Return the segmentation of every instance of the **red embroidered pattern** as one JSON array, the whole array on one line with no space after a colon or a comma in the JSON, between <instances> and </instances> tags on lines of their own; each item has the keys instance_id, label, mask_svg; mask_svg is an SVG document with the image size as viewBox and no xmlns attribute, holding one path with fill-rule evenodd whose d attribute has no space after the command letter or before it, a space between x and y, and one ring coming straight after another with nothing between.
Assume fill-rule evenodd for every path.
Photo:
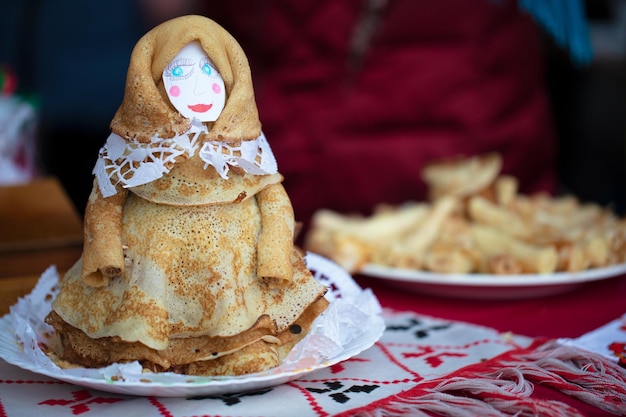
<instances>
[{"instance_id":1,"label":"red embroidered pattern","mask_svg":"<svg viewBox=\"0 0 626 417\"><path fill-rule=\"evenodd\" d=\"M626 342L614 342L609 345L609 350L617 357L619 365L626 368Z\"/></svg>"},{"instance_id":2,"label":"red embroidered pattern","mask_svg":"<svg viewBox=\"0 0 626 417\"><path fill-rule=\"evenodd\" d=\"M72 391L73 399L69 400L65 399L51 399L40 402L39 405L60 406L68 406L70 409L73 415L79 415L90 411L89 404L102 404L113 403L123 401L123 398L101 397L93 397L88 390Z\"/></svg>"},{"instance_id":3,"label":"red embroidered pattern","mask_svg":"<svg viewBox=\"0 0 626 417\"><path fill-rule=\"evenodd\" d=\"M174 417L167 409L158 399L154 397L150 397L149 400L152 405L156 407L160 415L164 417Z\"/></svg>"}]
</instances>

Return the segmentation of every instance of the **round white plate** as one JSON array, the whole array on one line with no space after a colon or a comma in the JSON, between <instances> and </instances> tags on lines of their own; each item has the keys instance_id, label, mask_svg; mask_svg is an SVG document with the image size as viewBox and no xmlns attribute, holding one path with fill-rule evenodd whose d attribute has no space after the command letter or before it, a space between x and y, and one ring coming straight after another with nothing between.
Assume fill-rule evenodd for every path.
<instances>
[{"instance_id":1,"label":"round white plate","mask_svg":"<svg viewBox=\"0 0 626 417\"><path fill-rule=\"evenodd\" d=\"M375 277L393 286L421 293L450 297L465 298L510 299L517 299L551 295L569 291L589 282L611 278L626 273L626 263L616 265L577 272L562 272L547 274L495 275L487 274L446 274L415 270L393 268L374 264L365 265L359 273L365 276Z\"/></svg>"},{"instance_id":2,"label":"round white plate","mask_svg":"<svg viewBox=\"0 0 626 417\"><path fill-rule=\"evenodd\" d=\"M60 369L39 348L40 343L45 343L45 333L51 329L42 321L50 310L50 302L54 295L58 277L54 269L46 271L31 294L19 300L10 313L0 318L0 357L9 363L27 370L81 386L121 394L148 396L177 397L204 395L220 395L272 387L298 378L320 369L328 367L357 355L372 346L381 337L385 327L379 303L371 291L361 289L345 271L330 261L315 254L307 254L307 264L317 279L329 288L327 297L331 303L325 312L314 322L311 332L293 349L305 352L302 359L282 364L278 367L265 372L233 377L207 377L182 375L171 373L143 374L138 363L119 365L115 364L102 369ZM320 350L320 340L327 341L323 328L330 326L317 325L318 321L333 320L343 341L340 345L326 342L332 354L320 359L308 357L307 352ZM315 340L310 350L306 349L311 340ZM348 317L354 313L353 321Z\"/></svg>"}]
</instances>

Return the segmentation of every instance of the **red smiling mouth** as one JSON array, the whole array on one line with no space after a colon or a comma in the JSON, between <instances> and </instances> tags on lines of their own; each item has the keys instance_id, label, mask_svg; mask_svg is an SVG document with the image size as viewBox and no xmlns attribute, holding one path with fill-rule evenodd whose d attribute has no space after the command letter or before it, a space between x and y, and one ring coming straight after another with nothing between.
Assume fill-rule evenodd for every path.
<instances>
[{"instance_id":1,"label":"red smiling mouth","mask_svg":"<svg viewBox=\"0 0 626 417\"><path fill-rule=\"evenodd\" d=\"M208 111L212 108L212 104L197 104L195 105L188 105L188 108L194 112L199 113L203 113Z\"/></svg>"}]
</instances>

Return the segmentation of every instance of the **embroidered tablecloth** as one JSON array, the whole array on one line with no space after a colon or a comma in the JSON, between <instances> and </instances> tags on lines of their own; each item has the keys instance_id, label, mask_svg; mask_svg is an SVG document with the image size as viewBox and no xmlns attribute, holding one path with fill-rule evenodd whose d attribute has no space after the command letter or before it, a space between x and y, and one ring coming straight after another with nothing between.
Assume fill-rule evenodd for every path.
<instances>
[{"instance_id":1,"label":"embroidered tablecloth","mask_svg":"<svg viewBox=\"0 0 626 417\"><path fill-rule=\"evenodd\" d=\"M533 382L544 381L596 405L604 405L615 413L626 412L626 372L617 365L617 355L612 359L583 350L573 341L540 341L511 334L502 334L490 328L423 316L410 312L396 312L385 310L384 315L386 328L383 336L373 347L350 359L278 386L271 386L255 391L183 398L134 396L111 393L70 384L24 370L0 360L0 416L102 416L121 415L184 417L216 416L301 416L376 415L383 410L389 415L416 415L428 411L445 415L527 415L576 416L578 411L564 404L534 399L532 393ZM607 326L612 333L606 340L626 341L625 321L617 320Z\"/></svg>"}]
</instances>

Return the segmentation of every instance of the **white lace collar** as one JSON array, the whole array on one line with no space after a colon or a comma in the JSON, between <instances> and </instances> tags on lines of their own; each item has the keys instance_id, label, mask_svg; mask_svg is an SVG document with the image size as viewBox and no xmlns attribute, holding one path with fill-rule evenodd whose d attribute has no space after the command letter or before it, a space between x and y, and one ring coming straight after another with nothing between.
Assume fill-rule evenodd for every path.
<instances>
[{"instance_id":1,"label":"white lace collar","mask_svg":"<svg viewBox=\"0 0 626 417\"><path fill-rule=\"evenodd\" d=\"M186 160L200 150L198 156L205 162L205 170L209 165L215 168L222 178L228 179L229 166L241 167L244 171L256 175L273 174L277 172L277 163L263 132L256 140L244 141L235 146L216 141L206 142L201 145L199 139L201 133L208 133L207 128L199 120L194 118L188 131L182 134L169 139L164 139L157 136L153 137L150 143L140 143L131 139L125 139L112 132L101 149L93 173L97 178L102 196L108 197L116 193L115 184L122 184L123 188L139 186L154 181L170 171L179 158L184 155Z\"/></svg>"}]
</instances>

